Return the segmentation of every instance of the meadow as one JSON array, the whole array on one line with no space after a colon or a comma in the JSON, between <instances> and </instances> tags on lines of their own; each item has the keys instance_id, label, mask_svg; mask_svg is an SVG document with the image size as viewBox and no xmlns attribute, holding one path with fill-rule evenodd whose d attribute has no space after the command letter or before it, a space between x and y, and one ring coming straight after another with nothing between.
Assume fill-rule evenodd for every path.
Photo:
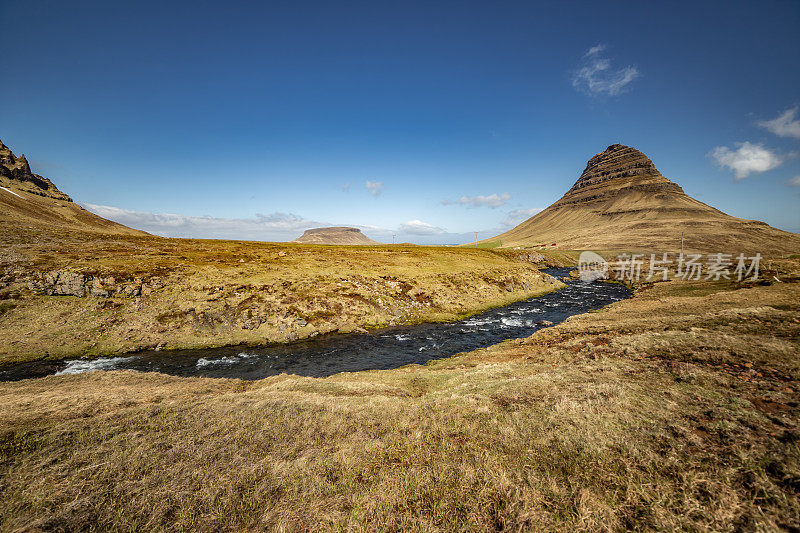
<instances>
[{"instance_id":1,"label":"meadow","mask_svg":"<svg viewBox=\"0 0 800 533\"><path fill-rule=\"evenodd\" d=\"M771 284L673 281L640 287L634 298L568 320L526 338L438 361L391 370L339 374L321 379L282 375L254 382L187 378L128 372L91 373L0 384L0 527L5 530L240 530L270 528L289 531L416 529L430 531L506 530L597 531L629 529L706 530L790 530L800 523L800 290L797 259L774 262L770 274L786 281Z\"/></svg>"}]
</instances>

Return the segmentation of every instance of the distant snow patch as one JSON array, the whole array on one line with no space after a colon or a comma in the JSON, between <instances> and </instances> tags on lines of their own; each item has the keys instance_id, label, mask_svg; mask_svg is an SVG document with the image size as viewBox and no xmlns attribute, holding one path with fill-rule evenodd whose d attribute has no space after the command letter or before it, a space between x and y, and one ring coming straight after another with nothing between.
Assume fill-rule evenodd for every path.
<instances>
[{"instance_id":1,"label":"distant snow patch","mask_svg":"<svg viewBox=\"0 0 800 533\"><path fill-rule=\"evenodd\" d=\"M23 197L16 193L12 191L7 188L0 186L0 189L2 189L9 193L18 197L24 199Z\"/></svg>"}]
</instances>

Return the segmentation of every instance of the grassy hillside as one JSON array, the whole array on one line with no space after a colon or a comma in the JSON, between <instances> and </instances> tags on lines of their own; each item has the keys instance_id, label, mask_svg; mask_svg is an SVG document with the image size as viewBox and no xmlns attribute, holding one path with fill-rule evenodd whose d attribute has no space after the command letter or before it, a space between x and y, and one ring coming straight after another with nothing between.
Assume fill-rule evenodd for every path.
<instances>
[{"instance_id":1,"label":"grassy hillside","mask_svg":"<svg viewBox=\"0 0 800 533\"><path fill-rule=\"evenodd\" d=\"M72 202L65 194L63 200L45 196L32 186L27 187L17 181L0 176L0 213L0 226L4 232L16 232L26 228L37 228L44 229L51 228L72 229L109 234L146 235L143 231L135 230L100 217Z\"/></svg>"},{"instance_id":2,"label":"grassy hillside","mask_svg":"<svg viewBox=\"0 0 800 533\"><path fill-rule=\"evenodd\" d=\"M536 215L516 228L489 240L485 244L494 248L499 247L511 248L519 246L526 248L536 248L541 244L546 244L548 249L570 250L619 249L652 252L676 252L680 250L682 233L684 237L684 247L687 252L747 254L760 253L765 256L800 252L800 235L776 229L762 222L745 220L709 211L708 216L683 217L680 213L659 212L653 207L632 217L609 214L609 206L595 205L590 208L573 207L548 209ZM652 216L646 217L648 210Z\"/></svg>"},{"instance_id":3,"label":"grassy hillside","mask_svg":"<svg viewBox=\"0 0 800 533\"><path fill-rule=\"evenodd\" d=\"M3 225L0 270L0 364L28 359L117 354L149 348L186 348L288 341L323 333L428 321L450 320L562 287L561 283L539 273L538 266L505 252L438 247L400 246L355 247L160 238L155 236L107 235L48 227Z\"/></svg>"}]
</instances>

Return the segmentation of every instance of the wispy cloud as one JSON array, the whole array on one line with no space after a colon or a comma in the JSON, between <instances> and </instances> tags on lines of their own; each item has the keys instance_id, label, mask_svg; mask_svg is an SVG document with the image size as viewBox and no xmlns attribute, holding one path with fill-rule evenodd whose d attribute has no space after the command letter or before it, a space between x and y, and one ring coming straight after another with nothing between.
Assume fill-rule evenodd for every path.
<instances>
[{"instance_id":1,"label":"wispy cloud","mask_svg":"<svg viewBox=\"0 0 800 533\"><path fill-rule=\"evenodd\" d=\"M371 181L367 180L365 183L366 189L374 196L379 196L384 189L384 185L382 181Z\"/></svg>"},{"instance_id":2,"label":"wispy cloud","mask_svg":"<svg viewBox=\"0 0 800 533\"><path fill-rule=\"evenodd\" d=\"M206 216L194 216L164 213L154 213L129 210L108 206L89 204L80 204L88 210L100 216L131 227L167 237L211 238L280 241L295 239L305 229L324 225L297 215L285 213L257 214L251 218L225 218Z\"/></svg>"},{"instance_id":3,"label":"wispy cloud","mask_svg":"<svg viewBox=\"0 0 800 533\"><path fill-rule=\"evenodd\" d=\"M445 230L419 220L411 220L400 225L398 229L400 233L405 233L411 235L441 235L447 232Z\"/></svg>"},{"instance_id":4,"label":"wispy cloud","mask_svg":"<svg viewBox=\"0 0 800 533\"><path fill-rule=\"evenodd\" d=\"M788 183L793 186L800 187L800 175L798 175L790 179Z\"/></svg>"},{"instance_id":5,"label":"wispy cloud","mask_svg":"<svg viewBox=\"0 0 800 533\"><path fill-rule=\"evenodd\" d=\"M760 144L753 144L749 142L735 144L738 148L734 150L724 146L715 147L709 154L720 167L727 167L733 171L735 180L739 181L754 173L762 173L780 166L786 160L783 156L764 147Z\"/></svg>"},{"instance_id":6,"label":"wispy cloud","mask_svg":"<svg viewBox=\"0 0 800 533\"><path fill-rule=\"evenodd\" d=\"M602 43L590 48L584 55L584 57L591 57L596 56L603 52L606 48L607 46L606 45Z\"/></svg>"},{"instance_id":7,"label":"wispy cloud","mask_svg":"<svg viewBox=\"0 0 800 533\"><path fill-rule=\"evenodd\" d=\"M351 184L349 183L351 182L348 182L341 186L341 191L346 193L350 191Z\"/></svg>"},{"instance_id":8,"label":"wispy cloud","mask_svg":"<svg viewBox=\"0 0 800 533\"><path fill-rule=\"evenodd\" d=\"M463 196L458 200L455 201L445 200L441 203L444 205L465 205L469 207L486 207L495 208L503 205L511 198L511 194L505 193L499 194L495 193L487 196L480 195L476 196Z\"/></svg>"},{"instance_id":9,"label":"wispy cloud","mask_svg":"<svg viewBox=\"0 0 800 533\"><path fill-rule=\"evenodd\" d=\"M417 219L407 221L392 229L385 226L354 224L350 221L321 222L307 219L298 215L287 213L258 214L248 218L231 218L144 212L94 204L80 204L86 209L105 218L158 235L169 237L235 239L279 242L292 240L298 237L307 229L316 227L337 226L349 226L358 228L370 237L378 241L391 242L393 234L397 242L415 242L421 244L456 244L474 241L474 232L454 233ZM481 238L501 233L506 228L493 228L480 231ZM517 210L533 212L537 210Z\"/></svg>"},{"instance_id":10,"label":"wispy cloud","mask_svg":"<svg viewBox=\"0 0 800 533\"><path fill-rule=\"evenodd\" d=\"M518 209L510 211L507 215L501 222L501 226L507 228L516 226L525 220L542 211L544 208L532 208L530 209Z\"/></svg>"},{"instance_id":11,"label":"wispy cloud","mask_svg":"<svg viewBox=\"0 0 800 533\"><path fill-rule=\"evenodd\" d=\"M626 91L629 84L641 75L635 66L628 66L617 69L613 68L611 60L603 55L607 47L603 44L598 44L587 51L584 55L579 69L573 73L572 86L593 96L616 96Z\"/></svg>"},{"instance_id":12,"label":"wispy cloud","mask_svg":"<svg viewBox=\"0 0 800 533\"><path fill-rule=\"evenodd\" d=\"M757 125L766 129L776 135L783 137L790 137L800 139L800 119L795 118L800 110L800 106L796 106L788 109L776 118L771 120L757 122Z\"/></svg>"}]
</instances>

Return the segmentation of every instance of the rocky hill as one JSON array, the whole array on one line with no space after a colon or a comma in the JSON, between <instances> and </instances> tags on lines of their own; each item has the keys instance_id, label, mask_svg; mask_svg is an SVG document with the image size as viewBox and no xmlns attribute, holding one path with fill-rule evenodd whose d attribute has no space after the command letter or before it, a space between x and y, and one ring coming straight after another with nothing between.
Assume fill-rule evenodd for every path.
<instances>
[{"instance_id":1,"label":"rocky hill","mask_svg":"<svg viewBox=\"0 0 800 533\"><path fill-rule=\"evenodd\" d=\"M71 198L59 190L50 180L32 172L29 164L24 154L17 158L10 149L0 141L0 178L3 182L4 187L12 186L27 193L55 199L68 202L72 202Z\"/></svg>"},{"instance_id":2,"label":"rocky hill","mask_svg":"<svg viewBox=\"0 0 800 533\"><path fill-rule=\"evenodd\" d=\"M17 158L10 149L0 141L0 227L8 227L9 233L23 225L27 227L38 227L45 226L52 229L71 229L118 234L145 235L145 233L102 218L75 204L69 196L58 189L52 181L32 172L29 163L23 154Z\"/></svg>"},{"instance_id":3,"label":"rocky hill","mask_svg":"<svg viewBox=\"0 0 800 533\"><path fill-rule=\"evenodd\" d=\"M581 175L569 191L551 206L507 232L486 241L506 247L545 245L562 249L583 249L673 251L679 248L683 233L686 250L727 253L783 253L800 251L800 235L776 229L762 222L742 219L728 215L687 195L680 186L663 176L648 157L636 149L615 143L590 159Z\"/></svg>"},{"instance_id":4,"label":"rocky hill","mask_svg":"<svg viewBox=\"0 0 800 533\"><path fill-rule=\"evenodd\" d=\"M303 235L291 242L310 244L356 245L375 245L380 243L365 236L359 229L350 227L328 227L324 228L317 228L306 230Z\"/></svg>"}]
</instances>

